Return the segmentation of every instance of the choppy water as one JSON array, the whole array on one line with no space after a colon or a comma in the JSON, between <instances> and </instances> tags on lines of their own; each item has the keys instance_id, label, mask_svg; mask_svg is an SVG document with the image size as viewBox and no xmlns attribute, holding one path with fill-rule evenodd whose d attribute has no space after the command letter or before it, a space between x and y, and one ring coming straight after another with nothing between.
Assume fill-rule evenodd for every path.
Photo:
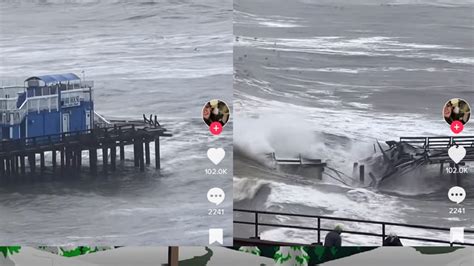
<instances>
[{"instance_id":1,"label":"choppy water","mask_svg":"<svg viewBox=\"0 0 474 266\"><path fill-rule=\"evenodd\" d=\"M234 0L234 104L236 113L234 197L236 207L241 207L406 223L434 225L446 227L457 226L473 227L474 215L473 184L474 174L466 175L464 185L469 196L462 205L468 214L460 216L448 215L449 207L458 207L447 199L447 192L451 186L449 178L437 178L438 169L424 168L409 175L395 179L380 190L345 186L326 176L323 183L299 176L288 176L273 169L266 154L274 152L281 157L296 157L300 155L322 159L330 166L351 175L353 162L374 155L374 141L396 140L402 136L431 136L452 134L441 116L442 105L452 97L461 97L474 104L473 74L474 66L474 1L391 1L387 0L339 1L264 1ZM301 230L265 228L261 238L311 243L316 241L316 235ZM446 234L392 228L388 229L399 234L449 239ZM380 241L374 238L346 235L343 240L345 245L356 244L379 245ZM361 224L348 224L344 227L349 230L369 230L380 233L380 228ZM276 217L277 221L312 226L311 221ZM251 233L240 225L235 232L237 236ZM466 126L463 135L472 135L472 122ZM333 227L333 223L325 223L325 227Z\"/></svg>"},{"instance_id":2,"label":"choppy water","mask_svg":"<svg viewBox=\"0 0 474 266\"><path fill-rule=\"evenodd\" d=\"M133 162L127 161L113 174L91 177L85 172L79 177L55 177L48 173L37 182L20 182L0 186L0 244L36 244L59 245L77 244L116 245L200 245L208 243L208 227L224 227L226 244L230 244L232 232L232 185L229 177L211 178L204 176L204 167L212 167L205 154L209 147L224 147L228 155L221 165L232 170L232 125L228 124L220 137L212 137L199 117L203 104L212 98L219 98L231 104L232 68L232 1L209 0L199 1L180 0L176 1L47 1L2 1L0 5L0 75L3 85L20 84L28 76L54 73L73 72L79 74L85 69L85 79L95 81L95 110L107 117L140 119L142 114L156 114L161 123L175 136L162 140L162 169L159 173L151 167L143 174L133 167ZM220 218L207 216L207 209L211 207L206 198L207 190L216 186L223 188L228 196L222 205L226 214Z\"/></svg>"}]
</instances>

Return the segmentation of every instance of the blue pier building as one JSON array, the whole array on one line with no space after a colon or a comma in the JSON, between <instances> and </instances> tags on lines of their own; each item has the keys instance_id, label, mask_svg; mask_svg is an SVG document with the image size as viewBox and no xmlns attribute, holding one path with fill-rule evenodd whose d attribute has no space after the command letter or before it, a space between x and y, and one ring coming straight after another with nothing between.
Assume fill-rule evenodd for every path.
<instances>
[{"instance_id":1,"label":"blue pier building","mask_svg":"<svg viewBox=\"0 0 474 266\"><path fill-rule=\"evenodd\" d=\"M72 73L66 74L35 76L26 79L23 86L0 87L0 140L18 139L31 137L44 136L68 132L80 131L92 129L94 125L93 82L81 80L78 76Z\"/></svg>"}]
</instances>

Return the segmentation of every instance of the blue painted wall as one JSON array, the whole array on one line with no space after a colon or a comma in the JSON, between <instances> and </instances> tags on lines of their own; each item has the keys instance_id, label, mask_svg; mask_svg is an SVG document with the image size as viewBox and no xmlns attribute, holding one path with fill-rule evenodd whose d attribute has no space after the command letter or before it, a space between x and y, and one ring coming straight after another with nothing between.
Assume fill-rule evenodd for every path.
<instances>
[{"instance_id":1,"label":"blue painted wall","mask_svg":"<svg viewBox=\"0 0 474 266\"><path fill-rule=\"evenodd\" d=\"M14 139L20 138L21 127L25 127L23 129L24 132L26 124L27 137L34 137L61 133L62 113L69 113L70 128L69 132L76 131L86 130L86 111L93 111L93 102L81 102L79 106L61 108L59 112L55 110L50 112L47 110L39 112L29 112L22 124L13 126L13 136L8 136L1 132L10 128L8 127L0 127L0 139L8 137ZM25 137L22 133L22 138Z\"/></svg>"},{"instance_id":2,"label":"blue painted wall","mask_svg":"<svg viewBox=\"0 0 474 266\"><path fill-rule=\"evenodd\" d=\"M61 120L60 117L60 113L56 111L48 112L50 111L43 111L39 113L35 112L27 114L27 125L28 137L31 137L47 135L60 133L60 124Z\"/></svg>"}]
</instances>

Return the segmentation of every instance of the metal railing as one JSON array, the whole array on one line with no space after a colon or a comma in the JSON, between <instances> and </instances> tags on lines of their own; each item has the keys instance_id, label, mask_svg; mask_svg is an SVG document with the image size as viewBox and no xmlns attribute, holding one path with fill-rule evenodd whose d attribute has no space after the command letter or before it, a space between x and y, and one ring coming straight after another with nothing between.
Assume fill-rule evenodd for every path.
<instances>
[{"instance_id":1,"label":"metal railing","mask_svg":"<svg viewBox=\"0 0 474 266\"><path fill-rule=\"evenodd\" d=\"M17 102L17 98L0 98L0 110L13 110L17 109L17 105L16 107Z\"/></svg>"},{"instance_id":2,"label":"metal railing","mask_svg":"<svg viewBox=\"0 0 474 266\"><path fill-rule=\"evenodd\" d=\"M26 88L22 86L6 86L4 87L0 87L0 98L13 98L17 97L18 92L23 92Z\"/></svg>"},{"instance_id":3,"label":"metal railing","mask_svg":"<svg viewBox=\"0 0 474 266\"><path fill-rule=\"evenodd\" d=\"M21 123L26 114L26 110L11 110L7 111L1 111L0 114L0 125L12 125Z\"/></svg>"},{"instance_id":4,"label":"metal railing","mask_svg":"<svg viewBox=\"0 0 474 266\"><path fill-rule=\"evenodd\" d=\"M25 107L27 112L32 112L34 111L39 112L45 110L58 110L59 106L58 105L58 95L49 95L45 96L41 96L29 98L26 99L24 103L20 106L19 110L21 110Z\"/></svg>"},{"instance_id":5,"label":"metal railing","mask_svg":"<svg viewBox=\"0 0 474 266\"><path fill-rule=\"evenodd\" d=\"M234 219L234 224L254 225L254 237L258 239L259 237L259 227L263 226L267 227L286 228L299 229L306 230L317 231L317 242L321 244L321 232L328 232L334 229L322 228L320 223L324 220L330 220L334 221L373 224L381 225L381 234L376 233L345 230L342 233L349 234L371 236L376 237L380 237L382 241L387 237L386 230L386 226L393 226L400 227L449 232L450 228L431 226L406 224L390 222L376 221L337 217L314 215L288 213L265 211L252 210L238 209L234 209L234 214L239 212L244 213L250 213L254 214L254 221L242 221ZM259 222L259 220L264 215L283 216L292 217L309 218L315 220L316 227L295 225L278 223ZM451 243L450 241L430 238L416 237L411 236L397 235L401 239L412 240L416 241L447 244L452 245L454 244L474 246L474 243L456 243L458 242ZM464 233L474 235L474 230L465 230Z\"/></svg>"},{"instance_id":6,"label":"metal railing","mask_svg":"<svg viewBox=\"0 0 474 266\"><path fill-rule=\"evenodd\" d=\"M49 95L47 96L42 96L27 98L19 108L4 110L0 111L0 125L13 125L21 123L28 112L32 112L34 111L39 112L45 110L59 110L58 99L58 95ZM16 98L14 103L16 108Z\"/></svg>"},{"instance_id":7,"label":"metal railing","mask_svg":"<svg viewBox=\"0 0 474 266\"><path fill-rule=\"evenodd\" d=\"M426 149L446 149L454 145L458 145L463 146L466 148L474 148L474 136L460 136L452 137L449 136L445 137L400 137L400 142L406 143L415 146L420 146Z\"/></svg>"},{"instance_id":8,"label":"metal railing","mask_svg":"<svg viewBox=\"0 0 474 266\"><path fill-rule=\"evenodd\" d=\"M26 98L25 100L19 108L16 107L17 99L19 98L8 98L0 99L0 125L4 125L19 124L23 119L27 113L32 112L40 112L46 110L50 111L55 110L59 110L59 103L58 99L59 95L57 94L48 95L31 97ZM75 98L77 103L79 103L83 101L87 102L91 100L89 89L81 88L62 92L61 98L66 99ZM73 101L68 101L70 105Z\"/></svg>"}]
</instances>

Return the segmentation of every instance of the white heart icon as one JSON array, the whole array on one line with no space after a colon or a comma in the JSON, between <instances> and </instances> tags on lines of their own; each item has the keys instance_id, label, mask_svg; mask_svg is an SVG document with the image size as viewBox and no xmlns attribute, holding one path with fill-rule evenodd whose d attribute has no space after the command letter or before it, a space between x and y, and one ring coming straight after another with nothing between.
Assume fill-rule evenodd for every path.
<instances>
[{"instance_id":1,"label":"white heart icon","mask_svg":"<svg viewBox=\"0 0 474 266\"><path fill-rule=\"evenodd\" d=\"M466 153L466 151L464 147L462 146L457 146L457 145L449 148L448 153L449 157L457 164L465 157Z\"/></svg>"},{"instance_id":2,"label":"white heart icon","mask_svg":"<svg viewBox=\"0 0 474 266\"><path fill-rule=\"evenodd\" d=\"M216 165L217 165L224 159L225 155L225 150L222 148L210 148L209 150L208 148L207 154L208 158Z\"/></svg>"}]
</instances>

